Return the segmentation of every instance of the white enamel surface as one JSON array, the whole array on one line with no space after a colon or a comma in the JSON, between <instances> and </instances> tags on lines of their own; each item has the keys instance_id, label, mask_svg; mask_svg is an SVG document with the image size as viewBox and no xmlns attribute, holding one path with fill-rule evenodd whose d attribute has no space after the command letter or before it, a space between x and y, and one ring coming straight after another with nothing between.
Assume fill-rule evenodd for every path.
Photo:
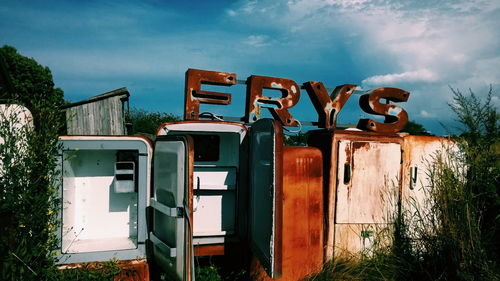
<instances>
[{"instance_id":1,"label":"white enamel surface","mask_svg":"<svg viewBox=\"0 0 500 281\"><path fill-rule=\"evenodd\" d=\"M219 194L213 195L197 196L195 195L193 199L194 207L194 237L203 236L219 236L234 233L235 223L235 192L225 192L221 195Z\"/></svg>"},{"instance_id":2,"label":"white enamel surface","mask_svg":"<svg viewBox=\"0 0 500 281\"><path fill-rule=\"evenodd\" d=\"M85 151L64 152L63 176L62 249L63 253L73 253L99 251L118 250L136 248L137 234L137 193L116 193L113 188L116 151L110 150L106 151L84 150Z\"/></svg>"},{"instance_id":3,"label":"white enamel surface","mask_svg":"<svg viewBox=\"0 0 500 281\"><path fill-rule=\"evenodd\" d=\"M219 236L233 234L235 230L236 210L236 199L235 195L236 183L236 168L204 168L196 167L193 175L195 194L193 199L194 211L194 237L205 236Z\"/></svg>"},{"instance_id":4,"label":"white enamel surface","mask_svg":"<svg viewBox=\"0 0 500 281\"><path fill-rule=\"evenodd\" d=\"M240 146L246 134L246 128L238 124L201 122L169 124L160 129L159 135L215 135L219 137L219 156L217 161L195 161L193 177L193 235L195 244L211 244L225 242L225 237L236 233L237 214L238 174L240 162Z\"/></svg>"},{"instance_id":5,"label":"white enamel surface","mask_svg":"<svg viewBox=\"0 0 500 281\"><path fill-rule=\"evenodd\" d=\"M236 185L236 168L204 168L206 169L199 168L195 169L193 177L194 181L194 188L197 189L197 188L211 190L222 190L235 189Z\"/></svg>"},{"instance_id":6,"label":"white enamel surface","mask_svg":"<svg viewBox=\"0 0 500 281\"><path fill-rule=\"evenodd\" d=\"M338 172L337 176L338 180L336 214L336 223L383 223L387 222L388 216L396 211L401 159L401 149L399 144L395 143L361 142L349 141L340 141L339 144ZM351 168L351 178L348 183L344 183L345 162L349 164Z\"/></svg>"},{"instance_id":7,"label":"white enamel surface","mask_svg":"<svg viewBox=\"0 0 500 281\"><path fill-rule=\"evenodd\" d=\"M217 132L236 133L240 135L240 144L246 135L247 131L242 125L236 124L223 123L211 122L187 122L185 123L167 124L160 129L158 135L165 135L169 134L168 132L172 131L195 132Z\"/></svg>"}]
</instances>

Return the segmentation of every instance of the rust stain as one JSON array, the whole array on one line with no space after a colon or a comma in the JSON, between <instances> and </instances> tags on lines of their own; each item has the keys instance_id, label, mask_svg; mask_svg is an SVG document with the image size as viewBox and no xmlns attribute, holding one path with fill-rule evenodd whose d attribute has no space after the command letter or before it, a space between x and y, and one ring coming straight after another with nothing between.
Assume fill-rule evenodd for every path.
<instances>
[{"instance_id":1,"label":"rust stain","mask_svg":"<svg viewBox=\"0 0 500 281\"><path fill-rule=\"evenodd\" d=\"M136 260L134 261L128 261L120 262L119 265L122 271L113 279L116 281L149 281L150 279L149 272L149 268L148 264L146 260Z\"/></svg>"},{"instance_id":2,"label":"rust stain","mask_svg":"<svg viewBox=\"0 0 500 281\"><path fill-rule=\"evenodd\" d=\"M231 86L237 84L236 73L230 73L192 69L188 69L186 73L185 94L185 99L184 120L199 120L199 108L201 103L206 104L219 104L226 105L231 103L231 95L227 93L208 91L201 90L202 84L224 86Z\"/></svg>"},{"instance_id":3,"label":"rust stain","mask_svg":"<svg viewBox=\"0 0 500 281\"><path fill-rule=\"evenodd\" d=\"M253 258L250 270L251 280L302 280L307 276L320 270L323 263L323 198L322 185L323 181L322 172L322 157L319 149L308 147L285 147L283 151L283 193L286 199L283 203L282 260L282 275L278 278L272 279L268 277L257 259Z\"/></svg>"},{"instance_id":4,"label":"rust stain","mask_svg":"<svg viewBox=\"0 0 500 281\"><path fill-rule=\"evenodd\" d=\"M303 84L314 106L314 107L318 114L318 128L334 129L336 128L337 118L340 111L350 97L354 92L357 86L353 84L348 84L337 86L332 92L330 96L322 82L310 81Z\"/></svg>"},{"instance_id":5,"label":"rust stain","mask_svg":"<svg viewBox=\"0 0 500 281\"><path fill-rule=\"evenodd\" d=\"M383 133L394 133L403 129L408 121L408 113L402 108L392 104L384 104L379 101L382 99L386 99L387 101L398 102L404 102L408 100L410 93L401 89L395 88L379 88L374 90L369 94L364 95L360 97L359 102L360 107L366 112L372 114L385 116L385 122L381 123L371 119L361 119L358 124L358 128Z\"/></svg>"},{"instance_id":6,"label":"rust stain","mask_svg":"<svg viewBox=\"0 0 500 281\"><path fill-rule=\"evenodd\" d=\"M274 119L280 122L284 126L290 126L297 127L298 123L287 110L297 104L300 98L300 88L295 81L289 79L263 76L252 75L247 80L247 105L245 115L245 122L252 123L261 118L261 108L265 106L268 108ZM273 89L281 92L282 96L281 98L272 98L263 95L263 89Z\"/></svg>"},{"instance_id":7,"label":"rust stain","mask_svg":"<svg viewBox=\"0 0 500 281\"><path fill-rule=\"evenodd\" d=\"M207 256L220 255L224 255L225 253L225 249L224 245L200 245L194 247L194 255L197 256Z\"/></svg>"},{"instance_id":8,"label":"rust stain","mask_svg":"<svg viewBox=\"0 0 500 281\"><path fill-rule=\"evenodd\" d=\"M150 281L149 266L146 259L138 259L136 260L126 260L120 261L116 264L120 269L120 271L114 278L115 281ZM91 268L98 268L105 263L101 262L93 262L89 263L78 263L63 265L57 268L61 270L76 268L84 267Z\"/></svg>"},{"instance_id":9,"label":"rust stain","mask_svg":"<svg viewBox=\"0 0 500 281\"><path fill-rule=\"evenodd\" d=\"M370 150L371 147L371 143L369 142L353 142L353 150L354 152L358 150L362 149L366 151Z\"/></svg>"}]
</instances>

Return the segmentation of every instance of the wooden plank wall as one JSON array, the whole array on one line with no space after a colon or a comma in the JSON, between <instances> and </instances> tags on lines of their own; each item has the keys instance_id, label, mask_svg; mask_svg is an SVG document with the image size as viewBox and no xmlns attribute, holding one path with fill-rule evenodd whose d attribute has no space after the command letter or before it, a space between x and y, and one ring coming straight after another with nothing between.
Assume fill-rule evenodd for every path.
<instances>
[{"instance_id":1,"label":"wooden plank wall","mask_svg":"<svg viewBox=\"0 0 500 281\"><path fill-rule=\"evenodd\" d=\"M109 98L87 103L72 107L66 109L67 131L67 135L125 135L127 134L125 126L123 103L124 96L118 95Z\"/></svg>"}]
</instances>

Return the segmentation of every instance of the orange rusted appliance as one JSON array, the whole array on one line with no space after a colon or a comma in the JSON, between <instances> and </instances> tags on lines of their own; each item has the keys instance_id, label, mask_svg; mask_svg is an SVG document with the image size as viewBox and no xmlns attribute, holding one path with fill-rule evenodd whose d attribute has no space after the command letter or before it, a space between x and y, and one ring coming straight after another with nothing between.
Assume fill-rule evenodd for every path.
<instances>
[{"instance_id":1,"label":"orange rusted appliance","mask_svg":"<svg viewBox=\"0 0 500 281\"><path fill-rule=\"evenodd\" d=\"M325 258L327 260L344 253L360 252L369 248L377 231L389 224L388 216L396 213L401 175L401 154L402 138L397 134L385 134L357 131L339 131L316 131L311 134L309 141L310 145L321 149L324 157L325 177L325 215L326 219Z\"/></svg>"},{"instance_id":2,"label":"orange rusted appliance","mask_svg":"<svg viewBox=\"0 0 500 281\"><path fill-rule=\"evenodd\" d=\"M375 241L379 243L388 243L378 235L380 231L390 228L401 206L405 207L409 197L414 197L421 201L425 200L421 187L428 183L425 174L426 170L424 164L431 161L433 153L443 148L446 139L441 137L415 136L410 136L406 133L376 133L372 132L339 130L335 131L318 130L311 133L308 144L322 150L324 170L325 220L325 261L329 260L336 256L352 254L369 251Z\"/></svg>"},{"instance_id":3,"label":"orange rusted appliance","mask_svg":"<svg viewBox=\"0 0 500 281\"><path fill-rule=\"evenodd\" d=\"M250 248L259 266L254 263L251 271L256 279L277 278L284 280L296 280L320 270L323 262L322 247L322 166L321 153L317 148L284 147L282 127L277 121L270 119L261 119L248 128L240 123L213 121L183 121L163 124L160 128L157 141L167 137L189 136L188 142L192 143L195 151L185 161L191 163L192 171L188 177L192 182L187 204L192 206L192 211L186 231L191 232L195 256L218 255L228 255L236 249ZM173 241L167 241L175 233L167 234L165 225L153 217L153 231L149 234L154 246L153 261L164 260L159 266L168 271L168 261L173 259L171 250ZM158 174L168 167L167 162L163 163L157 161L155 156L152 207L157 214L163 208L154 197L162 194L159 189L166 176ZM156 156L159 150L155 147ZM190 260L184 259L187 265Z\"/></svg>"},{"instance_id":4,"label":"orange rusted appliance","mask_svg":"<svg viewBox=\"0 0 500 281\"><path fill-rule=\"evenodd\" d=\"M250 237L262 236L262 220L268 216L262 206L265 201L260 198L270 192L265 192L272 184L265 184L266 178L270 179L273 174L276 193L274 212L275 233L271 235L274 239L258 244L259 239L252 238L252 249L255 256L252 261L250 275L253 280L300 280L311 274L320 271L323 263L322 251L323 247L323 227L322 164L321 153L317 148L303 147L283 147L281 126L277 122L269 120L265 123L258 121L253 126L257 127L268 126L267 130L254 130L258 132L251 134L253 140L257 140L251 144L250 155L252 163L260 163L250 170L250 183L253 189L249 208L262 212L250 217ZM269 242L275 247L269 256L267 251ZM270 150L267 142L274 143L274 150ZM271 133L262 135L262 131Z\"/></svg>"}]
</instances>

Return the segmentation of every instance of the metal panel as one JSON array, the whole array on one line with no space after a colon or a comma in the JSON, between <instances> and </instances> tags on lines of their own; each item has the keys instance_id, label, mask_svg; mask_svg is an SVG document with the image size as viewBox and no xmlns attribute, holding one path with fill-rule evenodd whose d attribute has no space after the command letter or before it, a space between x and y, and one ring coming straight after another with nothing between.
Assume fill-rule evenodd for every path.
<instances>
[{"instance_id":1,"label":"metal panel","mask_svg":"<svg viewBox=\"0 0 500 281\"><path fill-rule=\"evenodd\" d=\"M285 199L283 205L283 280L301 280L307 276L320 270L323 264L323 186L322 155L318 149L307 147L284 147L283 176L283 193Z\"/></svg>"},{"instance_id":2,"label":"metal panel","mask_svg":"<svg viewBox=\"0 0 500 281\"><path fill-rule=\"evenodd\" d=\"M236 188L237 171L236 167L226 167L228 168L220 167L208 167L206 168L198 167L194 172L194 179L195 189L208 190L232 190Z\"/></svg>"},{"instance_id":3,"label":"metal panel","mask_svg":"<svg viewBox=\"0 0 500 281\"><path fill-rule=\"evenodd\" d=\"M236 193L237 167L195 167L194 176L194 195L193 200L194 226L194 237L221 236L230 235L235 233L236 217ZM196 244L205 244L206 239L196 240Z\"/></svg>"},{"instance_id":4,"label":"metal panel","mask_svg":"<svg viewBox=\"0 0 500 281\"><path fill-rule=\"evenodd\" d=\"M344 255L351 256L352 254L359 253L369 254L373 246L377 243L389 243L391 239L384 239L394 232L389 232L391 224L335 224L335 256L340 256Z\"/></svg>"},{"instance_id":5,"label":"metal panel","mask_svg":"<svg viewBox=\"0 0 500 281\"><path fill-rule=\"evenodd\" d=\"M66 240L68 243L60 243L60 249L55 252L63 253L56 262L62 264L86 262L105 261L113 258L124 260L145 257L146 225L146 214L147 198L149 198L150 166L152 151L149 141L140 137L112 137L66 136L60 138L61 148L58 168L61 172L61 177L56 183L60 188L63 209L61 213L62 225L58 232L60 241ZM116 152L121 150L138 152L137 166L138 172L138 192L119 194L114 192L112 186L116 156ZM68 237L74 230L75 240Z\"/></svg>"},{"instance_id":6,"label":"metal panel","mask_svg":"<svg viewBox=\"0 0 500 281\"><path fill-rule=\"evenodd\" d=\"M153 197L156 202L151 205L153 209L153 223L150 238L153 245L153 254L155 262L165 271L170 280L190 280L193 273L191 260L193 255L192 250L192 188L190 178L192 174L192 146L187 137L175 136L177 137L164 137L157 139L154 152ZM176 208L179 212L171 212Z\"/></svg>"},{"instance_id":7,"label":"metal panel","mask_svg":"<svg viewBox=\"0 0 500 281\"><path fill-rule=\"evenodd\" d=\"M196 239L197 237L218 236L223 236L235 234L236 216L236 191L237 167L195 167L193 179L194 183L193 211L195 224L194 225L195 244L205 244L210 240L202 239Z\"/></svg>"},{"instance_id":8,"label":"metal panel","mask_svg":"<svg viewBox=\"0 0 500 281\"><path fill-rule=\"evenodd\" d=\"M282 150L283 143L281 126L275 121L271 119L261 119L253 124L250 130L250 207L249 213L250 221L249 225L252 250L272 278L276 278L281 275L282 243L282 211L283 206L282 173L282 163L283 159Z\"/></svg>"},{"instance_id":9,"label":"metal panel","mask_svg":"<svg viewBox=\"0 0 500 281\"><path fill-rule=\"evenodd\" d=\"M212 193L201 193L195 194L193 200L194 223L194 237L220 236L230 235L235 233L236 213L236 203L235 192L227 191L222 192ZM204 244L201 240L194 244Z\"/></svg>"},{"instance_id":10,"label":"metal panel","mask_svg":"<svg viewBox=\"0 0 500 281\"><path fill-rule=\"evenodd\" d=\"M456 145L449 139L443 137L421 136L404 136L403 170L402 193L401 203L402 211L406 216L406 220L410 227L409 230L411 231L413 227L419 227L425 214L421 210L430 210L432 204L430 196L432 192L431 188L432 184L430 176L431 171L434 160L439 156L443 156L448 150L457 151Z\"/></svg>"},{"instance_id":11,"label":"metal panel","mask_svg":"<svg viewBox=\"0 0 500 281\"><path fill-rule=\"evenodd\" d=\"M338 181L337 192L336 217L336 223L382 223L387 222L387 218L396 211L398 196L399 181L401 157L401 151L399 143L382 143L376 142L340 140L338 146L338 168L337 177Z\"/></svg>"}]
</instances>

